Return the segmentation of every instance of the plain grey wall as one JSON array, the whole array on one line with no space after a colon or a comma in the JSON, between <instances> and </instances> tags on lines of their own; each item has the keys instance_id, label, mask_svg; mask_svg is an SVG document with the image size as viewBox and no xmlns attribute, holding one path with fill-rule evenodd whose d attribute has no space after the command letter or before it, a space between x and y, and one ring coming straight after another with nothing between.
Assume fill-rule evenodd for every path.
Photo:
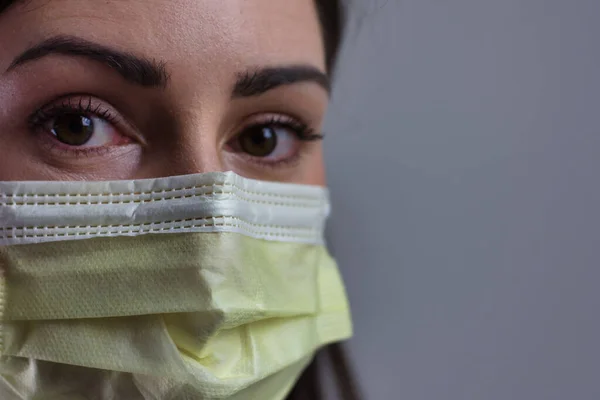
<instances>
[{"instance_id":1,"label":"plain grey wall","mask_svg":"<svg viewBox=\"0 0 600 400\"><path fill-rule=\"evenodd\" d=\"M327 128L328 173L334 207L329 232L330 245L341 266L354 312L355 338L350 342L351 352L369 399L535 400L600 399L600 190L597 176L600 169L600 0L363 0L354 5L352 28L343 53Z\"/></svg>"}]
</instances>

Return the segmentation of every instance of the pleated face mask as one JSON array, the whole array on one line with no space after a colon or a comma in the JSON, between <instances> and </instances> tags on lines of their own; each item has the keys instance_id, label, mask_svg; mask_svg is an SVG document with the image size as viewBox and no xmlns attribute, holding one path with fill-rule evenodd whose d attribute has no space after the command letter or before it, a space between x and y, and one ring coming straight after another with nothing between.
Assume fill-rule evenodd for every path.
<instances>
[{"instance_id":1,"label":"pleated face mask","mask_svg":"<svg viewBox=\"0 0 600 400\"><path fill-rule=\"evenodd\" d=\"M351 336L351 325L347 300L337 267L323 244L323 227L330 208L326 188L249 180L229 172L132 181L100 182L0 182L0 353L0 399L128 399L284 399L319 347Z\"/></svg>"}]
</instances>

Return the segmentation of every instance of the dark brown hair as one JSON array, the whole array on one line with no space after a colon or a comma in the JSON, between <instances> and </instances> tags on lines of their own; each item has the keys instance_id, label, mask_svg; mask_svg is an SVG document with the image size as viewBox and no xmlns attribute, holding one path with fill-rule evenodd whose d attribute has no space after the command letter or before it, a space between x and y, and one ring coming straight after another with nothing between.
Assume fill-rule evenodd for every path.
<instances>
[{"instance_id":1,"label":"dark brown hair","mask_svg":"<svg viewBox=\"0 0 600 400\"><path fill-rule=\"evenodd\" d=\"M345 400L359 400L361 397L359 389L342 344L336 343L323 348L305 370L290 394L287 400L319 400L324 399L324 392L323 377L326 361L330 368L331 374L340 399ZM344 32L346 14L345 13L344 0L315 0L321 24L324 43L327 69L329 75L333 75Z\"/></svg>"},{"instance_id":2,"label":"dark brown hair","mask_svg":"<svg viewBox=\"0 0 600 400\"><path fill-rule=\"evenodd\" d=\"M328 73L332 75L344 32L346 14L342 0L316 0L316 5L319 17L321 23Z\"/></svg>"},{"instance_id":3,"label":"dark brown hair","mask_svg":"<svg viewBox=\"0 0 600 400\"><path fill-rule=\"evenodd\" d=\"M360 395L344 350L341 344L337 343L323 348L305 370L290 394L287 400L319 400L324 399L324 387L323 382L324 360L331 366L331 374L341 400L360 400ZM329 75L333 74L344 31L345 11L343 0L315 0L316 5L322 29L327 70ZM19 0L0 0L0 14L4 11Z\"/></svg>"},{"instance_id":4,"label":"dark brown hair","mask_svg":"<svg viewBox=\"0 0 600 400\"><path fill-rule=\"evenodd\" d=\"M340 400L361 400L360 392L344 348L339 342L328 346L319 351L317 355L305 370L290 394L287 400L319 400L324 399L324 386L322 382L325 360L331 366L331 372ZM343 0L315 0L321 24L324 43L327 69L329 76L333 75L344 32L346 14Z\"/></svg>"}]
</instances>

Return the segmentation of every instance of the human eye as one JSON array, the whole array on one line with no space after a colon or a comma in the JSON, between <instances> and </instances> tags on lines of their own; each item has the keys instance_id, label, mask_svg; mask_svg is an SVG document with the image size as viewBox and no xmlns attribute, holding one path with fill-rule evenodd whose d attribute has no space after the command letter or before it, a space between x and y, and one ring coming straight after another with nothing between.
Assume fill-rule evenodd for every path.
<instances>
[{"instance_id":1,"label":"human eye","mask_svg":"<svg viewBox=\"0 0 600 400\"><path fill-rule=\"evenodd\" d=\"M37 135L38 139L47 151L64 155L100 155L115 147L133 144L138 141L123 117L109 104L90 95L64 97L48 104L35 111L28 120L30 130Z\"/></svg>"},{"instance_id":2,"label":"human eye","mask_svg":"<svg viewBox=\"0 0 600 400\"><path fill-rule=\"evenodd\" d=\"M306 124L292 117L280 115L267 115L256 118L245 125L227 144L227 150L239 156L249 162L269 167L293 163L299 159L308 143L323 140L323 135L318 133Z\"/></svg>"}]
</instances>

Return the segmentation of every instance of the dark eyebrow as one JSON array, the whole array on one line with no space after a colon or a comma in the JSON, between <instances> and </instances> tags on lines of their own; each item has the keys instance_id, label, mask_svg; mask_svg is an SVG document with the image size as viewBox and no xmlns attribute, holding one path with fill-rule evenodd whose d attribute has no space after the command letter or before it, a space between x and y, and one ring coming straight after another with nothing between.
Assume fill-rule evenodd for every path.
<instances>
[{"instance_id":1,"label":"dark eyebrow","mask_svg":"<svg viewBox=\"0 0 600 400\"><path fill-rule=\"evenodd\" d=\"M59 35L48 39L30 48L14 59L7 71L11 70L25 63L53 54L60 54L70 56L84 57L102 63L113 69L129 82L146 87L159 87L163 88L167 85L169 78L164 62L160 62L117 50L80 38L72 36Z\"/></svg>"},{"instance_id":2,"label":"dark eyebrow","mask_svg":"<svg viewBox=\"0 0 600 400\"><path fill-rule=\"evenodd\" d=\"M329 94L330 90L330 82L329 77L318 69L314 67L306 65L296 65L290 66L267 68L250 71L238 74L238 78L233 90L232 97L245 97L256 96L283 85L288 85L301 82L313 82L323 87Z\"/></svg>"}]
</instances>

